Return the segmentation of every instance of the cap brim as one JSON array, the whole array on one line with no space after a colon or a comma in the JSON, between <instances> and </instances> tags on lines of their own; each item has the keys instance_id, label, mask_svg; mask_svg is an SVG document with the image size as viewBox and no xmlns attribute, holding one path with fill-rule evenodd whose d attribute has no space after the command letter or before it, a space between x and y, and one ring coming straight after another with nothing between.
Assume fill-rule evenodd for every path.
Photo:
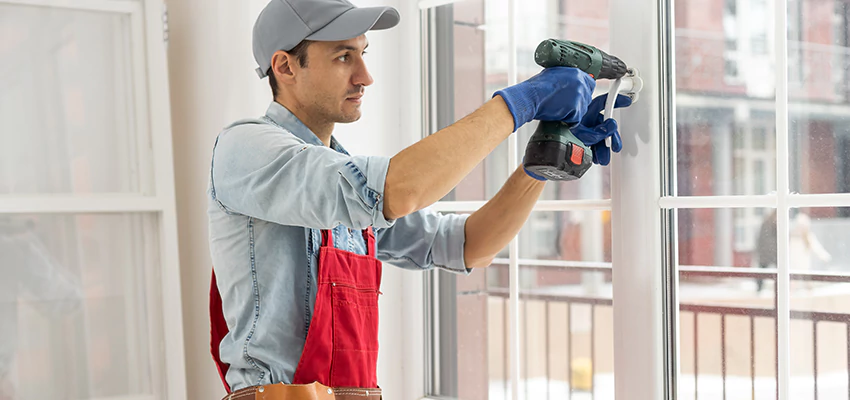
<instances>
[{"instance_id":1,"label":"cap brim","mask_svg":"<svg viewBox=\"0 0 850 400\"><path fill-rule=\"evenodd\" d=\"M398 11L391 7L366 7L364 8L353 8L345 12L325 26L306 38L307 40L324 41L335 41L352 39L361 35L370 30L379 30L391 28L397 25L400 19Z\"/></svg>"}]
</instances>

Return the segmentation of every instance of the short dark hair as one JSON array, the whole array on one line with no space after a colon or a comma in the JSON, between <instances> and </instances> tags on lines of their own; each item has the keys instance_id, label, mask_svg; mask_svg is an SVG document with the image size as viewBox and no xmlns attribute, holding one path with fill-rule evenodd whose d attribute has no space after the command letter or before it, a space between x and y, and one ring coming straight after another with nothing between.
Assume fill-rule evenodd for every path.
<instances>
[{"instance_id":1,"label":"short dark hair","mask_svg":"<svg viewBox=\"0 0 850 400\"><path fill-rule=\"evenodd\" d=\"M303 40L293 48L286 52L294 57L298 61L301 68L306 68L308 64L307 55L307 49L313 41L307 40ZM275 76L271 68L271 66L267 72L269 79L269 83L272 90L273 99L276 99L278 95L278 87Z\"/></svg>"}]
</instances>

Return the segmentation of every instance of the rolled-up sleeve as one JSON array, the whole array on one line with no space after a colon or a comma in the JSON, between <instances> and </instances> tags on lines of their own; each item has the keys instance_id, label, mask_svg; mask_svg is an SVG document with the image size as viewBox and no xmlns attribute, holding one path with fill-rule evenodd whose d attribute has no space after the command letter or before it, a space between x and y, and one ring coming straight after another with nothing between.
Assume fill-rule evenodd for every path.
<instances>
[{"instance_id":1,"label":"rolled-up sleeve","mask_svg":"<svg viewBox=\"0 0 850 400\"><path fill-rule=\"evenodd\" d=\"M369 226L388 229L394 221L385 219L383 212L384 187L389 163L389 157L371 156L348 156L326 147L308 144L287 132L260 124L246 124L232 127L221 133L214 148L211 176L211 193L220 206L229 211L284 225L302 226L317 229L329 229L341 224L353 229L364 229Z\"/></svg>"},{"instance_id":2,"label":"rolled-up sleeve","mask_svg":"<svg viewBox=\"0 0 850 400\"><path fill-rule=\"evenodd\" d=\"M470 270L466 268L464 260L465 226L468 215L448 214L441 214L425 209L397 219L392 227L385 229L377 230L377 257L382 261L388 262L402 268L419 270L424 269L430 269L435 267L461 274L468 274Z\"/></svg>"}]
</instances>

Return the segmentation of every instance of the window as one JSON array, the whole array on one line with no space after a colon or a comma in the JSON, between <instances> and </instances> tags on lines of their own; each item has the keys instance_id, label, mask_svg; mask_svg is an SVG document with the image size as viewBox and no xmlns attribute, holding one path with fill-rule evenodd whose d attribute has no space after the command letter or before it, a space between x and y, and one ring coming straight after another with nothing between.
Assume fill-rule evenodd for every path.
<instances>
[{"instance_id":1,"label":"window","mask_svg":"<svg viewBox=\"0 0 850 400\"><path fill-rule=\"evenodd\" d=\"M737 0L725 0L723 11L723 30L725 39L724 64L724 75L727 81L733 82L737 80L739 76L738 65L738 57L739 59L738 46L739 37L738 32L738 9Z\"/></svg>"},{"instance_id":2,"label":"window","mask_svg":"<svg viewBox=\"0 0 850 400\"><path fill-rule=\"evenodd\" d=\"M768 55L768 28L766 19L758 16L767 15L767 7L766 0L753 0L750 4L750 8L748 14L753 18L749 18L747 24L749 28L750 44L750 53L754 56L763 56Z\"/></svg>"},{"instance_id":3,"label":"window","mask_svg":"<svg viewBox=\"0 0 850 400\"><path fill-rule=\"evenodd\" d=\"M768 66L755 57L739 60L740 69L765 71L747 80L744 92L725 85L708 86L684 63L677 63L676 144L670 156L676 158L676 194L662 199L662 205L676 210L677 224L679 324L678 343L680 354L678 399L724 398L746 393L747 398L847 398L847 313L840 292L850 280L850 273L837 258L848 238L837 231L847 223L843 210L850 199L834 194L846 192L837 174L844 168L842 140L848 116L845 99L835 97L837 83L848 65L844 56L825 37L804 35L810 27L830 24L832 37L843 36L848 27L843 2L792 0L787 1L787 25L780 35L789 38L787 64L771 54ZM760 1L738 1L739 9L761 10L761 21L777 21L773 10ZM703 0L676 0L677 9L711 7ZM688 32L688 24L711 24L711 20L692 19L687 22L677 20L677 32ZM789 79L778 82L773 75L777 65L787 65ZM687 59L692 49L677 47L675 57ZM722 26L733 25L731 12L725 12ZM824 71L819 76L803 76L803 71ZM818 105L825 103L839 104L827 111ZM789 97L776 99L784 88ZM788 151L787 157L777 156L784 149ZM739 24L747 13L737 16Z\"/></svg>"},{"instance_id":4,"label":"window","mask_svg":"<svg viewBox=\"0 0 850 400\"><path fill-rule=\"evenodd\" d=\"M831 68L836 97L837 101L846 101L848 93L847 75L848 67L848 46L850 46L850 41L848 41L848 13L850 9L846 0L836 0L834 6L834 11L832 21L832 26L833 44Z\"/></svg>"},{"instance_id":5,"label":"window","mask_svg":"<svg viewBox=\"0 0 850 400\"><path fill-rule=\"evenodd\" d=\"M546 203L539 205L513 247L506 249L484 277L433 279L432 300L440 307L438 343L431 343L438 359L430 365L440 382L429 387L429 394L474 398L579 398L611 399L616 386L618 399L658 398L707 399L741 396L758 399L847 398L849 310L844 308L850 276L845 258L850 207L848 162L850 105L844 97L837 97L834 83L848 61L835 59L834 38L847 31L847 19L834 16L845 8L833 1L690 0L656 1L610 0L606 6L571 1L522 3L516 21L545 20L529 28L517 26L517 80L523 78L522 51L529 30L549 35L555 9L569 38L610 47L650 79L659 71L661 80L649 85L634 108L623 111L620 123L633 131L624 144L633 151L618 155L609 171L568 185L547 184ZM505 149L482 165L479 178L465 182L465 198L453 197L437 206L447 212L471 212L498 188L516 157ZM487 27L485 43L504 41L508 46L488 45L485 49L511 48L504 30L493 31ZM484 1L481 7L507 10L508 2ZM642 22L657 15L663 25L657 28ZM520 149L529 132L521 131L515 143ZM497 87L511 79L485 78ZM449 91L447 96L457 102L459 91ZM479 76L489 77L489 64ZM653 54L660 47L661 63Z\"/></svg>"},{"instance_id":6,"label":"window","mask_svg":"<svg viewBox=\"0 0 850 400\"><path fill-rule=\"evenodd\" d=\"M563 398L571 392L577 396L595 394L597 399L612 398L613 358L610 269L611 262L609 167L594 166L581 181L548 183L542 198L549 206L534 211L518 236L517 248L504 250L491 267L462 278L436 272L431 278L437 331L431 352L434 365L428 394L463 398L510 398L514 389L511 371L511 340L520 343L518 393L522 398ZM424 11L430 26L433 90L432 132L474 110L512 80L525 80L541 70L532 57L539 42L552 37L586 42L607 50L608 36L608 3L553 0L524 1L516 11L516 66L507 55L511 48L506 32L509 24L508 1L462 1ZM436 207L444 212L470 212L495 195L520 158L537 123L523 126L514 137L521 146L502 145ZM520 338L510 338L511 271L516 270L520 289L519 312Z\"/></svg>"},{"instance_id":7,"label":"window","mask_svg":"<svg viewBox=\"0 0 850 400\"><path fill-rule=\"evenodd\" d=\"M179 294L170 128L167 85L165 50L161 31L145 33L145 21L161 21L162 3L94 1L83 4L61 1L39 2L0 0L0 26L3 32L0 53L0 193L0 369L0 398L148 399L185 398L185 387Z\"/></svg>"},{"instance_id":8,"label":"window","mask_svg":"<svg viewBox=\"0 0 850 400\"><path fill-rule=\"evenodd\" d=\"M806 0L788 0L787 9L788 39L788 78L790 83L796 86L801 85L804 79L803 50L804 28L802 16L803 4Z\"/></svg>"}]
</instances>

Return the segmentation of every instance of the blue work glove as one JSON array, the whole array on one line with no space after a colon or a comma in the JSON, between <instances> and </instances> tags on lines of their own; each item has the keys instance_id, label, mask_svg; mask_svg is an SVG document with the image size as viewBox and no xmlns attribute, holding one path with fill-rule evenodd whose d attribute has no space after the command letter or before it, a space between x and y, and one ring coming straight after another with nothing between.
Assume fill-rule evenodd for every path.
<instances>
[{"instance_id":1,"label":"blue work glove","mask_svg":"<svg viewBox=\"0 0 850 400\"><path fill-rule=\"evenodd\" d=\"M571 129L574 136L591 148L593 155L593 163L603 165L608 165L611 158L611 150L618 153L622 148L622 141L618 129L617 122L612 118L605 121L602 112L604 109L608 94L606 94L593 99L587 109L587 111L580 123ZM618 95L614 105L615 108L627 107L631 105L632 101L630 97L623 95ZM608 136L612 137L610 150L605 144L605 140Z\"/></svg>"},{"instance_id":2,"label":"blue work glove","mask_svg":"<svg viewBox=\"0 0 850 400\"><path fill-rule=\"evenodd\" d=\"M546 68L536 75L522 82L495 92L493 96L499 95L503 98L514 119L514 131L531 120L556 121L562 121L571 125L579 122L585 114L586 109L591 100L592 93L596 85L595 80L588 74L576 68L566 67L551 67Z\"/></svg>"}]
</instances>

